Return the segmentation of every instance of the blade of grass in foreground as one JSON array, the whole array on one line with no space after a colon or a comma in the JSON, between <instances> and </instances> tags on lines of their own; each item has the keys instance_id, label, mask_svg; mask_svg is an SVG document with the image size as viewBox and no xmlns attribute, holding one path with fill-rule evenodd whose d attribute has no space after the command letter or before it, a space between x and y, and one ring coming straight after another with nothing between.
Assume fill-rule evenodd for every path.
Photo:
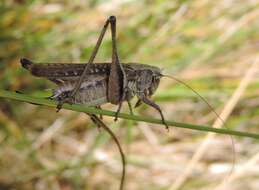
<instances>
[{"instance_id":1,"label":"blade of grass in foreground","mask_svg":"<svg viewBox=\"0 0 259 190\"><path fill-rule=\"evenodd\" d=\"M221 134L231 135L243 137L247 137L257 139L259 139L259 134L244 132L231 130L227 129L213 128L208 126L196 125L171 121L166 121L166 123L170 126L178 127L181 128L185 128L202 131L213 132ZM0 90L0 97L4 98L9 99L25 102L52 107L56 107L57 103L56 101L40 98L39 98L27 95L4 90ZM63 109L71 110L79 112L82 112L92 114L99 114L114 117L116 113L111 111L105 110L101 110L96 108L90 107L86 107L82 105L75 105L64 104ZM125 114L126 113L121 113L117 116L120 118L150 123L164 125L162 121L158 119L149 118L141 116Z\"/></svg>"}]
</instances>

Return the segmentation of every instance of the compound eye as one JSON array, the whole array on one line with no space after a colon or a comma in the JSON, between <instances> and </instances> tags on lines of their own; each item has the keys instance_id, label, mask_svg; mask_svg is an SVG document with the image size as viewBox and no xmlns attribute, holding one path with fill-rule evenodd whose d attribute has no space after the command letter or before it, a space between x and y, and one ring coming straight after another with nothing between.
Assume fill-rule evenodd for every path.
<instances>
[{"instance_id":1,"label":"compound eye","mask_svg":"<svg viewBox=\"0 0 259 190\"><path fill-rule=\"evenodd\" d=\"M152 77L153 81L159 80L160 78L161 77L155 74L154 73Z\"/></svg>"}]
</instances>

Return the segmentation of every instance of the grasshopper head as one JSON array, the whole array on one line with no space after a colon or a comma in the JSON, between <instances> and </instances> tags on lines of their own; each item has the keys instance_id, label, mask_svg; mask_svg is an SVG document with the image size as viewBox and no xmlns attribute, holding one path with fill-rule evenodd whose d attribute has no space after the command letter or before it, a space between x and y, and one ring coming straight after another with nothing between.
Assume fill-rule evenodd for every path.
<instances>
[{"instance_id":1,"label":"grasshopper head","mask_svg":"<svg viewBox=\"0 0 259 190\"><path fill-rule=\"evenodd\" d=\"M138 65L138 68L135 69L136 75L136 90L140 93L145 93L149 96L153 95L158 87L158 86L160 82L160 78L162 77L160 68L148 65Z\"/></svg>"}]
</instances>

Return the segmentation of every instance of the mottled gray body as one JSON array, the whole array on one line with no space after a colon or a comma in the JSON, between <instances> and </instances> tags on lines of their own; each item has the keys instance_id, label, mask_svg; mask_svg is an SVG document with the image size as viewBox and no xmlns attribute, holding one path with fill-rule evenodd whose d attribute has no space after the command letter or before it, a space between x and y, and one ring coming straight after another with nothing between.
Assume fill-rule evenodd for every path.
<instances>
[{"instance_id":1,"label":"mottled gray body","mask_svg":"<svg viewBox=\"0 0 259 190\"><path fill-rule=\"evenodd\" d=\"M69 93L73 90L78 79L81 75L85 67L85 64L55 64L57 63L49 64L33 64L28 60L22 62L22 66L31 72L34 76L46 78L58 85L58 87L53 90L53 94L52 98L56 100L61 100L69 96ZM73 99L71 103L80 104L84 104L88 106L99 106L103 104L108 102L107 96L108 86L108 77L110 73L111 63L98 63L96 64L91 64L85 77L77 93ZM145 96L145 97L153 95L157 88L159 84L161 76L160 69L156 67L148 65L135 63L129 63L127 64L122 64L128 81L126 91L126 95L123 101L132 99L136 95L140 99Z\"/></svg>"},{"instance_id":2,"label":"mottled gray body","mask_svg":"<svg viewBox=\"0 0 259 190\"><path fill-rule=\"evenodd\" d=\"M104 78L100 80L92 81L83 81L77 93L73 99L72 103L77 104L84 104L88 106L98 106L103 104L107 102L107 97L106 92L107 86L107 82ZM53 89L53 94L52 98L57 100L61 100L62 97L66 97L74 88L75 86L75 82L66 82L66 83L59 85L54 91Z\"/></svg>"}]
</instances>

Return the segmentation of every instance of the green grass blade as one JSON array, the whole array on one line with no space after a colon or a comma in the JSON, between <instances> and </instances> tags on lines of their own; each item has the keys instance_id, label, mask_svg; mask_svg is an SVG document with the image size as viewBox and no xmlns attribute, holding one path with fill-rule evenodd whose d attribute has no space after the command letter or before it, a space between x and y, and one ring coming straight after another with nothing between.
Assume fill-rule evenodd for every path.
<instances>
[{"instance_id":1,"label":"green grass blade","mask_svg":"<svg viewBox=\"0 0 259 190\"><path fill-rule=\"evenodd\" d=\"M208 126L196 125L171 121L166 121L166 122L169 126L173 126L181 128L185 128L202 131L220 133L218 134L232 135L242 137L248 137L256 139L259 139L259 134L244 132L226 129L220 128L213 128ZM19 101L31 103L41 105L52 107L56 107L57 103L56 101L40 98L39 98L27 95L4 90L0 90L0 97ZM82 105L75 105L64 104L63 109L73 110L74 111L87 113L92 114L99 114L114 117L116 113L111 111L105 110L101 110L96 108L90 107L86 107ZM144 122L163 125L162 121L158 119L149 118L141 116L125 114L126 113L121 113L117 116L120 118L131 120Z\"/></svg>"}]
</instances>

